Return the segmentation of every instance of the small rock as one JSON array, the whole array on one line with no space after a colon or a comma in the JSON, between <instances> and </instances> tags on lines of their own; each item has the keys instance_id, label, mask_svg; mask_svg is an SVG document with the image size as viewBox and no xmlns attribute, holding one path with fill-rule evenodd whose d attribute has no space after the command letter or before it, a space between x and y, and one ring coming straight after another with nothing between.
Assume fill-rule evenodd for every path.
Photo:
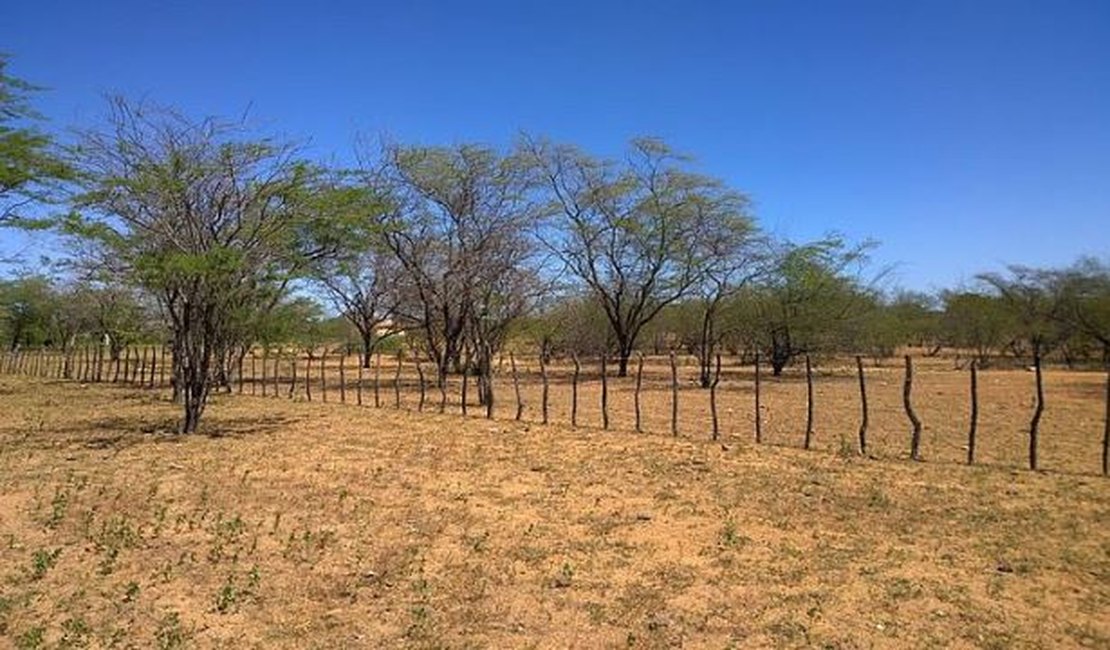
<instances>
[{"instance_id":1,"label":"small rock","mask_svg":"<svg viewBox=\"0 0 1110 650\"><path fill-rule=\"evenodd\" d=\"M1005 560L1000 560L996 566L996 570L1001 573L1013 573L1014 570L1010 563Z\"/></svg>"},{"instance_id":2,"label":"small rock","mask_svg":"<svg viewBox=\"0 0 1110 650\"><path fill-rule=\"evenodd\" d=\"M635 515L636 520L641 521L648 521L652 520L653 516L651 513L644 512L640 512Z\"/></svg>"}]
</instances>

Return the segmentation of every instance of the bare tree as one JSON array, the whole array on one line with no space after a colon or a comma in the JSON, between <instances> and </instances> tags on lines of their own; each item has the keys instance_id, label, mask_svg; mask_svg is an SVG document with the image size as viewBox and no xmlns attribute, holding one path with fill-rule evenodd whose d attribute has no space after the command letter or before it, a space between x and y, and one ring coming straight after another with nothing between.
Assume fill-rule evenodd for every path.
<instances>
[{"instance_id":1,"label":"bare tree","mask_svg":"<svg viewBox=\"0 0 1110 650\"><path fill-rule=\"evenodd\" d=\"M767 272L772 260L766 240L757 236L751 220L747 218L744 204L737 197L735 206L722 208L722 217L704 220L706 231L699 237L703 260L702 277L693 289L700 317L696 350L699 362L699 382L702 388L711 388L714 381L714 363L721 341L728 333L728 326L721 322L721 307L754 280Z\"/></svg>"},{"instance_id":2,"label":"bare tree","mask_svg":"<svg viewBox=\"0 0 1110 650\"><path fill-rule=\"evenodd\" d=\"M338 311L359 333L361 348L361 366L369 369L374 351L381 342L402 332L396 320L399 303L403 295L398 286L402 268L381 235L381 222L390 204L386 191L376 182L359 186L334 187L330 191L334 213L351 225L345 232L346 236L338 245L337 255L322 258L313 265L311 275L315 283L322 287Z\"/></svg>"},{"instance_id":3,"label":"bare tree","mask_svg":"<svg viewBox=\"0 0 1110 650\"><path fill-rule=\"evenodd\" d=\"M384 172L394 191L394 207L383 221L382 237L401 267L399 317L421 332L424 346L437 368L441 386L450 371L478 371L483 402L492 399L492 358L502 344L506 327L529 307L529 291L536 286L531 263L536 250L530 235L538 211L529 191L528 175L519 158L484 146L466 144L448 148L390 147L385 151Z\"/></svg>"},{"instance_id":4,"label":"bare tree","mask_svg":"<svg viewBox=\"0 0 1110 650\"><path fill-rule=\"evenodd\" d=\"M587 287L602 306L611 329L619 360L618 375L627 376L628 362L642 329L670 304L684 297L704 276L705 249L699 245L707 230L707 221L743 218L743 198L712 178L685 170L686 160L657 139L639 139L632 142L625 160L619 163L595 159L575 147L533 140L524 143L539 183L546 187L550 196L549 214L553 218L543 235L548 247L557 255L571 275Z\"/></svg>"}]
</instances>

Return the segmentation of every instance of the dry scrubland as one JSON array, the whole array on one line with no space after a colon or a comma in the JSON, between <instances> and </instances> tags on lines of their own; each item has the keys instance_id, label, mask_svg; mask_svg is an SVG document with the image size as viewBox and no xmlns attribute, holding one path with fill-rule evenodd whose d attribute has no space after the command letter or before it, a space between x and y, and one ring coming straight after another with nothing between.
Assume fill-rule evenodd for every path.
<instances>
[{"instance_id":1,"label":"dry scrubland","mask_svg":"<svg viewBox=\"0 0 1110 650\"><path fill-rule=\"evenodd\" d=\"M0 647L605 647L1109 647L1110 635L1110 480L1098 476L1104 382L1099 374L1049 372L1041 474L1023 470L1032 378L1021 370L982 373L981 467L961 466L966 420L966 373L920 368L914 399L925 424L924 463L908 463L908 427L900 408L901 368L870 369L874 461L847 454L859 419L851 374L818 376L816 451L801 451L805 387L796 374L766 384L766 445L752 445L750 369L727 369L720 388L724 445L708 442L707 397L684 381L681 438L670 438L667 369L652 367L644 415L652 435L393 410L337 406L338 386L329 389L329 404L247 396L217 396L203 426L219 436L173 437L176 409L156 390L0 376ZM632 427L629 379L612 385L613 427ZM595 376L582 396L581 423L600 423ZM565 422L570 391L561 381L552 392L552 418ZM538 418L539 386L527 381L525 418ZM510 419L515 408L508 383L500 387L499 417ZM416 407L414 391L404 391L404 406Z\"/></svg>"}]
</instances>

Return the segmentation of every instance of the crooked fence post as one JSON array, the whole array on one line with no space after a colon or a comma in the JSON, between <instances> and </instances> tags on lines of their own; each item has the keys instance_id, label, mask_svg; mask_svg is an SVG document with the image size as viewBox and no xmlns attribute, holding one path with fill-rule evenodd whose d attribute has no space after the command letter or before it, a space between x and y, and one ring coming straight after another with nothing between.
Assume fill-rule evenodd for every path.
<instances>
[{"instance_id":1,"label":"crooked fence post","mask_svg":"<svg viewBox=\"0 0 1110 650\"><path fill-rule=\"evenodd\" d=\"M339 366L340 382L340 389L341 403L345 404L346 402L345 364L345 359L347 355L347 351L345 347L342 353L341 353Z\"/></svg>"},{"instance_id":2,"label":"crooked fence post","mask_svg":"<svg viewBox=\"0 0 1110 650\"><path fill-rule=\"evenodd\" d=\"M419 394L418 411L423 413L426 398L425 377L421 361L420 361L419 356L416 360L416 368L418 376L419 386Z\"/></svg>"},{"instance_id":3,"label":"crooked fence post","mask_svg":"<svg viewBox=\"0 0 1110 650\"><path fill-rule=\"evenodd\" d=\"M327 349L326 347L321 351L320 362L321 395L321 400L323 403L327 403L327 390L326 367Z\"/></svg>"},{"instance_id":4,"label":"crooked fence post","mask_svg":"<svg viewBox=\"0 0 1110 650\"><path fill-rule=\"evenodd\" d=\"M261 368L260 389L262 398L267 396L267 379L268 375L267 373L269 357L269 348L264 346L261 361Z\"/></svg>"},{"instance_id":5,"label":"crooked fence post","mask_svg":"<svg viewBox=\"0 0 1110 650\"><path fill-rule=\"evenodd\" d=\"M755 418L754 422L755 426L755 439L756 443L762 443L761 408L761 383L760 356L757 350L754 360L754 394Z\"/></svg>"},{"instance_id":6,"label":"crooked fence post","mask_svg":"<svg viewBox=\"0 0 1110 650\"><path fill-rule=\"evenodd\" d=\"M305 388L306 400L310 403L312 400L311 384L312 380L312 369L311 364L314 356L311 349L306 352L305 367Z\"/></svg>"},{"instance_id":7,"label":"crooked fence post","mask_svg":"<svg viewBox=\"0 0 1110 650\"><path fill-rule=\"evenodd\" d=\"M670 355L671 385L671 391L672 395L671 406L671 430L672 436L678 436L678 386L676 356L675 352L671 350Z\"/></svg>"},{"instance_id":8,"label":"crooked fence post","mask_svg":"<svg viewBox=\"0 0 1110 650\"><path fill-rule=\"evenodd\" d=\"M373 377L373 386L374 404L375 408L381 408L380 393L380 375L382 363L382 354L380 351L376 353L376 359Z\"/></svg>"},{"instance_id":9,"label":"crooked fence post","mask_svg":"<svg viewBox=\"0 0 1110 650\"><path fill-rule=\"evenodd\" d=\"M1030 425L1029 458L1030 469L1035 471L1038 467L1038 449L1039 425L1044 409L1045 404L1043 388L1042 361L1039 346L1034 351L1034 366L1036 389L1036 404Z\"/></svg>"},{"instance_id":10,"label":"crooked fence post","mask_svg":"<svg viewBox=\"0 0 1110 650\"><path fill-rule=\"evenodd\" d=\"M602 352L600 367L601 377L601 406L603 427L604 431L609 429L608 394L607 363L607 352Z\"/></svg>"},{"instance_id":11,"label":"crooked fence post","mask_svg":"<svg viewBox=\"0 0 1110 650\"><path fill-rule=\"evenodd\" d=\"M913 376L913 369L911 355L905 355L905 378L903 388L903 402L905 411L912 424L911 445L911 459L915 461L921 461L920 449L922 424L912 407L911 399Z\"/></svg>"},{"instance_id":12,"label":"crooked fence post","mask_svg":"<svg viewBox=\"0 0 1110 650\"><path fill-rule=\"evenodd\" d=\"M975 459L978 416L978 390L977 367L977 360L972 359L970 366L970 418L968 435L967 458L967 464L972 465Z\"/></svg>"},{"instance_id":13,"label":"crooked fence post","mask_svg":"<svg viewBox=\"0 0 1110 650\"><path fill-rule=\"evenodd\" d=\"M578 385L580 373L580 364L578 358L577 353L572 353L572 359L574 367L572 378L572 393L571 416L571 421L572 427L577 427L578 398Z\"/></svg>"},{"instance_id":14,"label":"crooked fence post","mask_svg":"<svg viewBox=\"0 0 1110 650\"><path fill-rule=\"evenodd\" d=\"M713 378L710 385L710 400L712 423L712 439L716 442L719 438L719 424L717 406L717 388L720 379L721 365L721 356L718 352L716 356L716 364Z\"/></svg>"},{"instance_id":15,"label":"crooked fence post","mask_svg":"<svg viewBox=\"0 0 1110 650\"><path fill-rule=\"evenodd\" d=\"M807 391L807 419L804 444L804 449L810 449L813 434L814 414L814 388L812 374L811 357L807 354L805 360Z\"/></svg>"},{"instance_id":16,"label":"crooked fence post","mask_svg":"<svg viewBox=\"0 0 1110 650\"><path fill-rule=\"evenodd\" d=\"M440 400L438 410L441 414L445 413L448 399L447 373L441 370L437 364L436 369L436 373L438 388L440 395Z\"/></svg>"},{"instance_id":17,"label":"crooked fence post","mask_svg":"<svg viewBox=\"0 0 1110 650\"><path fill-rule=\"evenodd\" d=\"M281 393L281 366L282 352L280 348L276 352L274 360L273 373L273 384L272 389L273 397L276 398L280 397Z\"/></svg>"},{"instance_id":18,"label":"crooked fence post","mask_svg":"<svg viewBox=\"0 0 1110 650\"><path fill-rule=\"evenodd\" d=\"M643 374L644 362L644 357L642 353L639 353L634 396L635 424L635 431L642 434L641 407L641 395Z\"/></svg>"},{"instance_id":19,"label":"crooked fence post","mask_svg":"<svg viewBox=\"0 0 1110 650\"><path fill-rule=\"evenodd\" d=\"M394 380L395 409L401 409L401 376L403 359L402 358L402 351L399 349L397 353L397 362Z\"/></svg>"},{"instance_id":20,"label":"crooked fence post","mask_svg":"<svg viewBox=\"0 0 1110 650\"><path fill-rule=\"evenodd\" d=\"M468 390L470 365L469 359L464 363L462 376L461 395L461 411L464 416L468 414Z\"/></svg>"},{"instance_id":21,"label":"crooked fence post","mask_svg":"<svg viewBox=\"0 0 1110 650\"><path fill-rule=\"evenodd\" d=\"M522 418L524 407L521 394L517 366L515 362L515 354L510 350L510 361L512 378L516 402L516 407L515 420L520 421Z\"/></svg>"},{"instance_id":22,"label":"crooked fence post","mask_svg":"<svg viewBox=\"0 0 1110 650\"><path fill-rule=\"evenodd\" d=\"M544 351L541 350L539 358L542 386L541 408L542 420L543 425L547 425L549 421L549 381Z\"/></svg>"},{"instance_id":23,"label":"crooked fence post","mask_svg":"<svg viewBox=\"0 0 1110 650\"><path fill-rule=\"evenodd\" d=\"M357 406L363 406L363 377L364 373L362 360L360 358L357 367L356 401Z\"/></svg>"},{"instance_id":24,"label":"crooked fence post","mask_svg":"<svg viewBox=\"0 0 1110 650\"><path fill-rule=\"evenodd\" d=\"M1106 387L1104 425L1104 433L1102 449L1102 472L1104 476L1110 474L1110 443L1110 368L1107 369Z\"/></svg>"},{"instance_id":25,"label":"crooked fence post","mask_svg":"<svg viewBox=\"0 0 1110 650\"><path fill-rule=\"evenodd\" d=\"M859 428L858 437L859 452L862 456L867 454L867 438L866 438L869 422L869 413L864 370L861 356L857 355L856 360L859 387L861 402L861 423Z\"/></svg>"}]
</instances>

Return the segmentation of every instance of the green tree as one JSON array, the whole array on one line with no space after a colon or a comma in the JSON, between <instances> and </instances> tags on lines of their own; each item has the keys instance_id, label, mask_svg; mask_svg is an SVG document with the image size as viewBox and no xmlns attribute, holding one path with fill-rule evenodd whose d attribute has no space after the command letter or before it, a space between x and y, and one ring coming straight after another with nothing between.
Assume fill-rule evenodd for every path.
<instances>
[{"instance_id":1,"label":"green tree","mask_svg":"<svg viewBox=\"0 0 1110 650\"><path fill-rule=\"evenodd\" d=\"M51 343L52 334L56 331L53 326L58 305L57 295L51 281L43 276L30 276L9 281L0 282L0 332L9 350L27 346L37 346Z\"/></svg>"},{"instance_id":2,"label":"green tree","mask_svg":"<svg viewBox=\"0 0 1110 650\"><path fill-rule=\"evenodd\" d=\"M749 307L757 314L756 321L763 334L762 345L768 349L773 372L776 377L795 357L859 346L860 323L875 299L873 292L863 285L860 276L867 259L866 253L874 244L850 245L837 235L804 245L787 244L775 269L757 291L747 296L753 302Z\"/></svg>"},{"instance_id":3,"label":"green tree","mask_svg":"<svg viewBox=\"0 0 1110 650\"><path fill-rule=\"evenodd\" d=\"M77 149L83 188L74 205L82 212L66 221L66 231L84 246L84 260L137 286L155 298L168 323L173 348L175 392L180 396L184 411L180 427L182 434L195 432L230 349L241 344L246 322L275 305L289 282L303 272L310 260L327 252L318 247L314 232L323 227L327 215L311 202L316 173L311 167L297 160L293 146L269 138L253 138L242 126L213 119L191 120L171 110L114 99L106 128L85 132Z\"/></svg>"},{"instance_id":4,"label":"green tree","mask_svg":"<svg viewBox=\"0 0 1110 650\"><path fill-rule=\"evenodd\" d=\"M7 73L9 60L0 53L0 224L29 223L29 209L34 205L56 200L59 184L73 179L72 169L55 150L51 137L35 125L43 119L31 106L30 95L40 89Z\"/></svg>"}]
</instances>

